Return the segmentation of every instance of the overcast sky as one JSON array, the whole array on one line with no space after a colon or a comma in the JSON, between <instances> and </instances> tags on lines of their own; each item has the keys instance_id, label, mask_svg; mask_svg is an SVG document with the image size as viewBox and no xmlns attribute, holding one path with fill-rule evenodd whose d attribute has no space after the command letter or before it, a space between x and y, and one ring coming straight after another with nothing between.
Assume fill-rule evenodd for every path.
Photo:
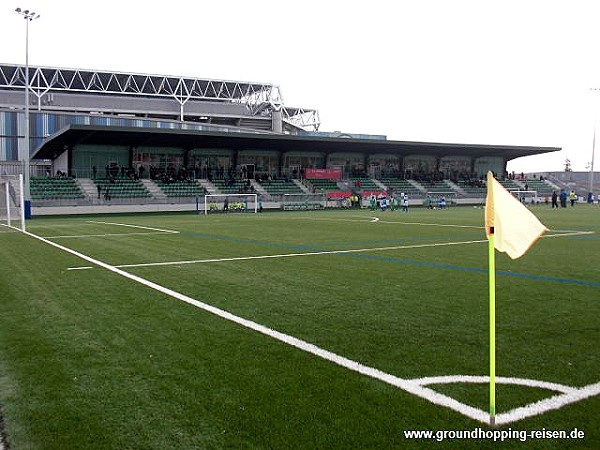
<instances>
[{"instance_id":1,"label":"overcast sky","mask_svg":"<svg viewBox=\"0 0 600 450\"><path fill-rule=\"evenodd\" d=\"M265 0L191 1L106 0L93 2L70 0L2 0L0 8L0 62L23 64L25 57L25 21L13 10L17 7L34 10L42 16L30 24L29 64L49 66L274 83L280 86L285 105L319 109L322 130L387 135L388 139L456 143L550 146L564 148L558 153L515 160L509 164L509 170L529 172L564 169L564 159L569 158L575 171L589 170L595 121L600 125L600 93L589 89L600 88L600 0L473 0L269 1ZM600 155L596 155L595 169L600 169Z\"/></svg>"}]
</instances>

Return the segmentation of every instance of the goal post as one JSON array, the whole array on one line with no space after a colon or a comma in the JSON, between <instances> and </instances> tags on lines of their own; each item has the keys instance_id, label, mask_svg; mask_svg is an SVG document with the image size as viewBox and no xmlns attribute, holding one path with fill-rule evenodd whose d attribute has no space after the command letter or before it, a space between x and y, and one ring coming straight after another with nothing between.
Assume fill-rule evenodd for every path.
<instances>
[{"instance_id":1,"label":"goal post","mask_svg":"<svg viewBox=\"0 0 600 450\"><path fill-rule=\"evenodd\" d=\"M533 204L542 203L538 196L538 192L534 190L513 190L509 192L522 203L527 204Z\"/></svg>"},{"instance_id":2,"label":"goal post","mask_svg":"<svg viewBox=\"0 0 600 450\"><path fill-rule=\"evenodd\" d=\"M23 175L0 175L0 225L10 229L25 231L25 213L23 179Z\"/></svg>"},{"instance_id":3,"label":"goal post","mask_svg":"<svg viewBox=\"0 0 600 450\"><path fill-rule=\"evenodd\" d=\"M217 213L242 213L246 212L251 213L257 213L259 208L258 194L246 194L240 193L238 194L206 194L204 197L204 213L205 215Z\"/></svg>"},{"instance_id":4,"label":"goal post","mask_svg":"<svg viewBox=\"0 0 600 450\"><path fill-rule=\"evenodd\" d=\"M326 208L327 200L326 193L325 192L312 194L307 193L301 194L283 194L283 199L280 207L284 210L309 210L324 209Z\"/></svg>"},{"instance_id":5,"label":"goal post","mask_svg":"<svg viewBox=\"0 0 600 450\"><path fill-rule=\"evenodd\" d=\"M432 192L427 192L426 197L423 201L423 205L430 208L448 208L456 205L456 192L452 191L436 191Z\"/></svg>"}]
</instances>

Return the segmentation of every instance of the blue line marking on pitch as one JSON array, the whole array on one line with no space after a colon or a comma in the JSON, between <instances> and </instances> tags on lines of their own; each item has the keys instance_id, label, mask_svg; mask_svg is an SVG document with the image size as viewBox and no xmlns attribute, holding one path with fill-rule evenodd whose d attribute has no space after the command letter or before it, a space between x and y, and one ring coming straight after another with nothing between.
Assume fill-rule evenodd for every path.
<instances>
[{"instance_id":1,"label":"blue line marking on pitch","mask_svg":"<svg viewBox=\"0 0 600 450\"><path fill-rule=\"evenodd\" d=\"M483 274L488 274L488 269L470 267L441 263L423 262L376 255L360 254L342 254L338 256L350 256L356 258L362 258L379 261L385 261L410 265L464 271ZM497 271L496 276L514 277L542 281L547 281L585 286L594 287L600 287L600 282L579 280L545 276L520 273L503 271Z\"/></svg>"},{"instance_id":2,"label":"blue line marking on pitch","mask_svg":"<svg viewBox=\"0 0 600 450\"><path fill-rule=\"evenodd\" d=\"M424 262L377 255L371 255L364 253L359 254L355 253L343 253L336 256L343 256L404 264L408 265L455 270L484 274L488 273L487 269L454 265L442 263ZM250 244L287 250L326 251L332 251L321 245L298 245L278 244L259 240L235 238L227 236L214 235L195 232L187 232L181 234L192 235L209 239L227 241L244 244ZM568 284L592 287L600 287L600 282L596 281L590 281L562 278L505 271L497 271L495 276L513 277L541 281L547 281ZM391 244L401 245L409 241L429 240L433 237L425 238L410 238L386 241ZM449 238L447 235L443 238ZM336 244L329 244L333 246Z\"/></svg>"}]
</instances>

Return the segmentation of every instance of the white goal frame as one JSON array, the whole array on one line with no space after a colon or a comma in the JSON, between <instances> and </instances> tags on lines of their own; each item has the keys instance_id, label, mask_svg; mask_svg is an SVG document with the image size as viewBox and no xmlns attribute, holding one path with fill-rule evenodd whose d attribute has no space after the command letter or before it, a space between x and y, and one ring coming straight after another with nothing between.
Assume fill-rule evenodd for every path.
<instances>
[{"instance_id":1,"label":"white goal frame","mask_svg":"<svg viewBox=\"0 0 600 450\"><path fill-rule=\"evenodd\" d=\"M538 192L534 190L512 190L508 192L510 192L517 200L521 201L525 204L536 204L541 203L541 199L538 196Z\"/></svg>"},{"instance_id":2,"label":"white goal frame","mask_svg":"<svg viewBox=\"0 0 600 450\"><path fill-rule=\"evenodd\" d=\"M13 229L19 229L25 232L25 214L24 187L23 174L17 175L0 175L0 193L2 200L0 203L2 210L0 213L0 223L6 220L6 226ZM19 227L15 226L18 221Z\"/></svg>"},{"instance_id":3,"label":"white goal frame","mask_svg":"<svg viewBox=\"0 0 600 450\"><path fill-rule=\"evenodd\" d=\"M253 206L251 201L247 202L247 208L242 211L235 211L238 212L245 212L258 213L258 195L254 193L234 193L230 194L208 194L204 195L204 215L208 215L210 211L210 199L214 199L217 206L216 212L223 212L224 202L225 198L238 198L248 197L252 199L254 203ZM232 203L229 203L229 212L235 212L231 207Z\"/></svg>"},{"instance_id":4,"label":"white goal frame","mask_svg":"<svg viewBox=\"0 0 600 450\"><path fill-rule=\"evenodd\" d=\"M457 192L453 191L442 191L434 192L436 191L430 192L429 191L425 194L431 196L432 203L435 208L439 207L438 206L438 200L440 195L443 195L445 197L446 203L445 207L448 208L456 206L456 202ZM426 197L423 201L424 205L426 201Z\"/></svg>"},{"instance_id":5,"label":"white goal frame","mask_svg":"<svg viewBox=\"0 0 600 450\"><path fill-rule=\"evenodd\" d=\"M283 194L283 198L281 205L282 210L308 210L325 209L327 206L327 197L325 192L321 193L305 193L287 194ZM293 199L298 199L297 201Z\"/></svg>"}]
</instances>

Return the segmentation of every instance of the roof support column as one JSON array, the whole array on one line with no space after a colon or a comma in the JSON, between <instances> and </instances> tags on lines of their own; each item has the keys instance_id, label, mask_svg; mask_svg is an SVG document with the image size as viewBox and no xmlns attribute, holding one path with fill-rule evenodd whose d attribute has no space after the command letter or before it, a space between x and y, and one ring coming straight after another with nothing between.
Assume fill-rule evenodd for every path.
<instances>
[{"instance_id":1,"label":"roof support column","mask_svg":"<svg viewBox=\"0 0 600 450\"><path fill-rule=\"evenodd\" d=\"M286 172L286 174L289 169L288 167L284 167L285 159L283 155L283 151L279 150L277 152L277 158L278 176L285 172Z\"/></svg>"},{"instance_id":2,"label":"roof support column","mask_svg":"<svg viewBox=\"0 0 600 450\"><path fill-rule=\"evenodd\" d=\"M405 175L405 157L400 155L398 155L399 160L398 173L398 178L404 179L405 178L404 173Z\"/></svg>"},{"instance_id":3,"label":"roof support column","mask_svg":"<svg viewBox=\"0 0 600 450\"><path fill-rule=\"evenodd\" d=\"M240 161L240 151L241 150L237 149L233 151L231 157L231 166L235 169L237 170L238 164L239 159Z\"/></svg>"},{"instance_id":4,"label":"roof support column","mask_svg":"<svg viewBox=\"0 0 600 450\"><path fill-rule=\"evenodd\" d=\"M135 148L134 146L130 146L128 150L128 168L133 168L133 156Z\"/></svg>"}]
</instances>

